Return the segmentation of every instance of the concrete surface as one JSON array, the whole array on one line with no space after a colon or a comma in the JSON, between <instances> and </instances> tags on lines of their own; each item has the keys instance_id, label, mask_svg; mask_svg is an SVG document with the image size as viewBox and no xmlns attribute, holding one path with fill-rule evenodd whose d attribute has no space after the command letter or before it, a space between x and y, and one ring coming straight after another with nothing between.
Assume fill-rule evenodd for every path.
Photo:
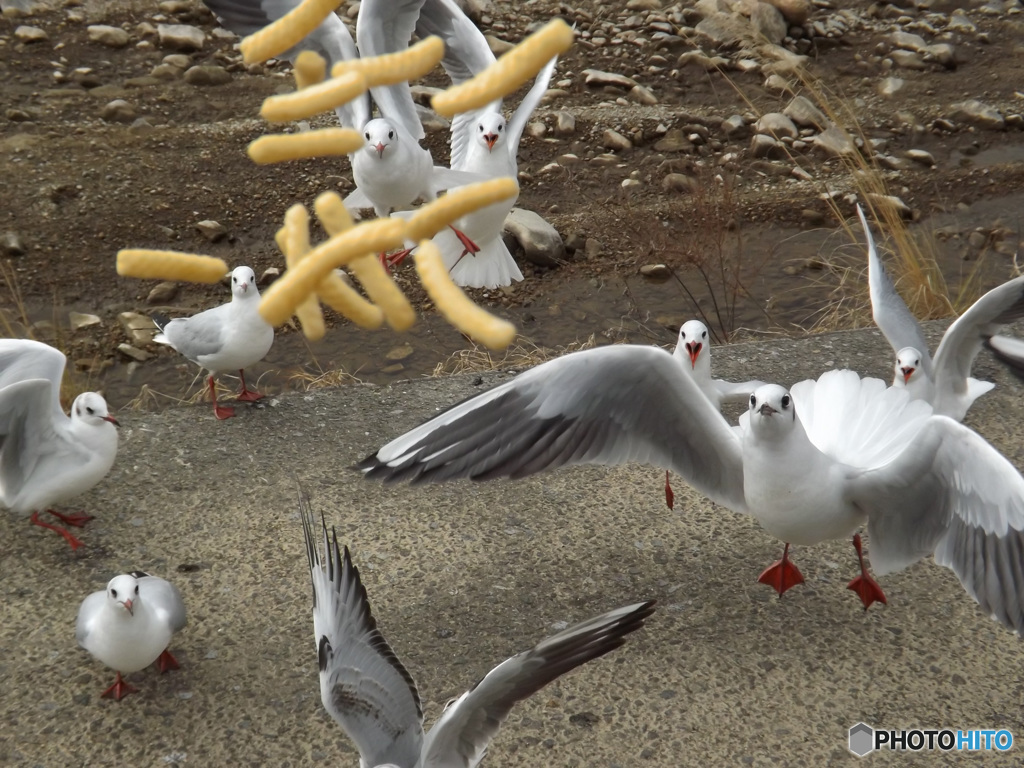
<instances>
[{"instance_id":1,"label":"concrete surface","mask_svg":"<svg viewBox=\"0 0 1024 768\"><path fill-rule=\"evenodd\" d=\"M861 764L846 750L847 728L859 721L886 727L1010 728L1019 741L1008 754L974 756L986 765L1021 765L1024 648L1016 637L981 614L950 572L926 561L881 580L890 602L865 613L845 585L857 566L848 542L794 550L807 581L780 600L755 577L782 549L752 521L716 507L677 483L677 511L664 508L661 472L651 468L574 468L519 482L388 488L362 480L348 465L443 407L505 376L407 382L387 388L361 386L276 398L264 408L243 408L233 421L215 422L207 405L154 414L121 412L123 446L111 475L80 506L98 516L82 533L87 546L72 554L60 538L9 514L0 514L0 764L23 766L251 766L358 765L353 746L321 709L311 625L310 589L295 501L300 480L354 552L381 627L419 684L429 724L455 696L498 662L553 631L553 626L642 599L657 598L661 608L624 648L567 676L513 711L484 764L495 766L835 766ZM190 623L171 645L183 669L160 676L151 668L128 678L141 690L119 703L98 698L114 674L75 646L74 621L79 602L113 575L138 567L171 579L182 589ZM715 349L714 368L720 376L793 382L841 365L889 378L889 349L875 331ZM971 411L968 422L1022 467L1021 386L983 352L975 371L1000 385ZM949 765L964 759L956 754L884 755L870 755L863 764Z\"/></svg>"}]
</instances>

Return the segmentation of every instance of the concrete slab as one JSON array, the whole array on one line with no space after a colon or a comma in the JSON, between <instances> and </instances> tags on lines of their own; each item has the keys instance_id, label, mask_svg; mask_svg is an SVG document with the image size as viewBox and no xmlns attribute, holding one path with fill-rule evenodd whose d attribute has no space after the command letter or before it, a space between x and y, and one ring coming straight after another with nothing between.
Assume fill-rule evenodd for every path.
<instances>
[{"instance_id":1,"label":"concrete slab","mask_svg":"<svg viewBox=\"0 0 1024 768\"><path fill-rule=\"evenodd\" d=\"M386 388L360 386L275 398L264 408L241 408L239 418L217 423L205 405L154 414L121 412L123 445L113 472L81 505L98 517L83 533L87 546L73 555L59 538L9 514L0 514L0 764L26 766L252 766L357 765L355 749L320 707L307 572L296 506L296 482L305 484L360 566L380 626L420 685L428 723L456 696L498 662L567 623L640 599L658 598L661 609L624 648L563 678L512 712L485 764L497 766L848 766L859 760L847 751L847 729L859 721L889 727L1009 728L1021 739L1024 651L1018 638L983 616L950 572L927 561L880 580L891 602L865 612L845 586L857 564L848 542L796 550L793 554L808 581L779 600L755 578L782 548L753 522L707 502L678 483L676 512L664 508L661 472L650 467L574 468L515 483L457 483L427 488L381 487L347 469L352 462L451 403L508 377L488 374L404 383ZM74 621L79 601L117 573L137 568L170 578L183 590L190 623L171 645L183 669L160 676L152 668L130 677L141 692L118 703L98 698L114 675L75 646ZM716 375L793 382L839 366L890 378L889 350L877 332L865 331L714 349ZM999 384L969 415L968 423L1022 467L1021 387L983 352L976 374ZM874 755L872 764L953 765L956 754ZM985 765L1019 765L1021 744L1007 754L985 756Z\"/></svg>"}]
</instances>

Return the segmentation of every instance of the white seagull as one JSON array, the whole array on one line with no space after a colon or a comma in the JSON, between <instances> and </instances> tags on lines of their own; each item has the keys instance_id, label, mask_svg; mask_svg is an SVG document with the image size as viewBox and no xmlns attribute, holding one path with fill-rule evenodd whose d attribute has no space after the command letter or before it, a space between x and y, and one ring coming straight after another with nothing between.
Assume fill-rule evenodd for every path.
<instances>
[{"instance_id":1,"label":"white seagull","mask_svg":"<svg viewBox=\"0 0 1024 768\"><path fill-rule=\"evenodd\" d=\"M85 493L101 481L113 466L118 446L117 420L109 414L105 399L96 392L81 393L72 404L70 417L64 414L60 404L60 391L66 360L61 352L45 344L31 340L3 339L0 343L0 503L18 514L29 515L33 524L56 531L76 550L82 543L66 529L40 520L39 513L45 511L69 525L81 527L93 518L83 513L57 513L51 507Z\"/></svg>"},{"instance_id":2,"label":"white seagull","mask_svg":"<svg viewBox=\"0 0 1024 768\"><path fill-rule=\"evenodd\" d=\"M739 383L735 383L713 378L711 374L711 341L707 326L699 320L689 320L681 326L673 355L679 362L687 376L692 379L716 409L720 410L723 403L745 403L751 394L765 382L755 380ZM665 486L666 502L670 509L674 509L674 494L670 485L669 474L666 470Z\"/></svg>"},{"instance_id":3,"label":"white seagull","mask_svg":"<svg viewBox=\"0 0 1024 768\"><path fill-rule=\"evenodd\" d=\"M315 522L306 500L299 503L313 587L313 622L323 707L339 723L358 748L361 768L473 768L481 762L491 741L517 701L522 701L565 673L624 644L626 635L640 628L654 610L654 600L621 608L575 625L502 662L466 692L447 705L438 722L425 734L420 696L412 678L377 627L357 568L353 564L347 547L341 553L334 530L330 538L322 519L323 559L314 535Z\"/></svg>"},{"instance_id":4,"label":"white seagull","mask_svg":"<svg viewBox=\"0 0 1024 768\"><path fill-rule=\"evenodd\" d=\"M849 535L867 521L874 569L881 574L901 569L929 554L952 571L983 609L1016 632L1024 627L1024 477L982 437L948 417L933 415L930 405L876 379L862 379L851 371L828 371L817 381L800 382L790 391L768 384L754 391L738 430L730 426L668 352L650 346L614 345L561 356L453 407L379 449L358 465L368 478L433 482L455 479L520 478L564 465L644 463L670 469L718 504L757 518L766 530L787 544L783 558L760 577L782 593L801 578L788 559L788 544L809 545ZM861 575L849 584L866 606L884 597L861 560Z\"/></svg>"},{"instance_id":5,"label":"white seagull","mask_svg":"<svg viewBox=\"0 0 1024 768\"><path fill-rule=\"evenodd\" d=\"M210 372L208 384L216 417L221 420L234 416L234 408L217 405L214 374L238 370L241 380L241 391L237 399L244 402L255 402L264 396L247 388L244 377L244 369L262 360L270 350L274 339L274 329L259 314L260 295L256 283L255 273L246 265L234 269L231 274L232 298L230 302L189 317L170 320L160 315L154 315L153 319L162 332L154 336L154 341L170 346L188 359Z\"/></svg>"},{"instance_id":6,"label":"white seagull","mask_svg":"<svg viewBox=\"0 0 1024 768\"><path fill-rule=\"evenodd\" d=\"M928 401L938 414L962 421L974 401L996 385L969 377L971 367L986 338L998 332L1001 327L1024 317L1024 276L1013 279L986 293L966 311L947 329L933 359L929 356L928 346L919 323L896 291L879 258L863 211L858 204L857 211L866 235L869 261L869 286L874 321L897 354L893 386L906 388L912 397Z\"/></svg>"},{"instance_id":7,"label":"white seagull","mask_svg":"<svg viewBox=\"0 0 1024 768\"><path fill-rule=\"evenodd\" d=\"M79 645L104 664L117 672L116 680L100 697L118 700L138 690L122 679L122 674L130 674L157 662L161 673L171 669L179 669L179 664L167 648L171 637L186 625L186 611L180 592L171 582L139 571L117 576L110 580L105 590L92 593L81 603L76 624L76 637Z\"/></svg>"}]
</instances>

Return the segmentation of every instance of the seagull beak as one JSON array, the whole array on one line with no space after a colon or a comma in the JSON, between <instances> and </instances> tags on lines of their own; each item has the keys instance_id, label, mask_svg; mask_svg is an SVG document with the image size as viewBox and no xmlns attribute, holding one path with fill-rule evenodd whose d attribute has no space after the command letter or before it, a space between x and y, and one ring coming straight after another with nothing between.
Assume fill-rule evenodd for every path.
<instances>
[{"instance_id":1,"label":"seagull beak","mask_svg":"<svg viewBox=\"0 0 1024 768\"><path fill-rule=\"evenodd\" d=\"M374 147L378 154L381 159L386 148L386 145L379 141Z\"/></svg>"},{"instance_id":2,"label":"seagull beak","mask_svg":"<svg viewBox=\"0 0 1024 768\"><path fill-rule=\"evenodd\" d=\"M698 342L688 342L685 346L691 360L691 367L695 369L696 361L702 348L702 344Z\"/></svg>"},{"instance_id":3,"label":"seagull beak","mask_svg":"<svg viewBox=\"0 0 1024 768\"><path fill-rule=\"evenodd\" d=\"M133 602L130 598L121 602L130 615L133 615Z\"/></svg>"},{"instance_id":4,"label":"seagull beak","mask_svg":"<svg viewBox=\"0 0 1024 768\"><path fill-rule=\"evenodd\" d=\"M117 427L121 426L120 425L116 418L110 415L102 417L102 421L103 420L112 424Z\"/></svg>"},{"instance_id":5,"label":"seagull beak","mask_svg":"<svg viewBox=\"0 0 1024 768\"><path fill-rule=\"evenodd\" d=\"M912 376L916 369L912 367L902 367L901 371L903 375L905 384L909 383L909 378Z\"/></svg>"},{"instance_id":6,"label":"seagull beak","mask_svg":"<svg viewBox=\"0 0 1024 768\"><path fill-rule=\"evenodd\" d=\"M770 416L779 412L766 403L764 403L759 410L760 415L765 416Z\"/></svg>"},{"instance_id":7,"label":"seagull beak","mask_svg":"<svg viewBox=\"0 0 1024 768\"><path fill-rule=\"evenodd\" d=\"M247 293L248 288L248 284L247 282L243 282L239 285L243 291L243 293Z\"/></svg>"},{"instance_id":8,"label":"seagull beak","mask_svg":"<svg viewBox=\"0 0 1024 768\"><path fill-rule=\"evenodd\" d=\"M489 133L484 135L484 139L488 147L489 151L492 151L494 145L498 139L498 135L494 133Z\"/></svg>"}]
</instances>

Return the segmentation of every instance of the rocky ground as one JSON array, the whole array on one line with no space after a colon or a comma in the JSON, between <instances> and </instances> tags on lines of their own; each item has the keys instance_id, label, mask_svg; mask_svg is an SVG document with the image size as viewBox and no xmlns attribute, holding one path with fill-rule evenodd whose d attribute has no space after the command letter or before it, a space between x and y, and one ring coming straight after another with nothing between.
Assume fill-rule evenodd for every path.
<instances>
[{"instance_id":1,"label":"rocky ground","mask_svg":"<svg viewBox=\"0 0 1024 768\"><path fill-rule=\"evenodd\" d=\"M563 248L521 259L526 280L504 291L472 292L478 301L516 321L530 340L552 346L598 331L669 343L679 323L699 311L710 315L722 339L738 326L795 332L829 304L838 277L825 267L840 253L833 206L851 216L857 187L849 167L866 161L877 166L896 207L928 239L954 286L984 256L986 286L1010 276L1020 239L1020 183L1024 176L1024 17L1020 1L887 3L725 0L556 3L538 0L523 4L490 2L470 10L499 52L557 14L577 25L577 45L560 60L551 90L529 126L520 155L521 207L540 213L559 231ZM231 36L198 1L167 0L163 3L5 0L0 35L0 190L0 245L8 264L1 287L10 332L21 333L18 296L36 335L59 340L89 383L105 387L120 406L146 382L180 393L192 375L171 352L148 344L148 321L123 313L190 313L225 299L225 288L145 283L116 276L113 255L123 247L169 248L223 256L230 264L249 263L260 273L285 266L272 238L287 207L328 189L351 190L348 162L321 160L258 168L245 155L246 144L269 130L257 114L262 98L293 87L287 63L244 66ZM396 277L426 316L406 340L385 332L352 336L343 321L311 356L293 331L282 332L268 367L284 370L342 367L368 379L424 372L465 341L437 320L409 271ZM439 162L447 157L447 124L425 112L429 146ZM446 82L439 71L418 85L421 99ZM338 12L353 20L359 3L344 2ZM270 376L265 384L284 387L286 376Z\"/></svg>"}]
</instances>

